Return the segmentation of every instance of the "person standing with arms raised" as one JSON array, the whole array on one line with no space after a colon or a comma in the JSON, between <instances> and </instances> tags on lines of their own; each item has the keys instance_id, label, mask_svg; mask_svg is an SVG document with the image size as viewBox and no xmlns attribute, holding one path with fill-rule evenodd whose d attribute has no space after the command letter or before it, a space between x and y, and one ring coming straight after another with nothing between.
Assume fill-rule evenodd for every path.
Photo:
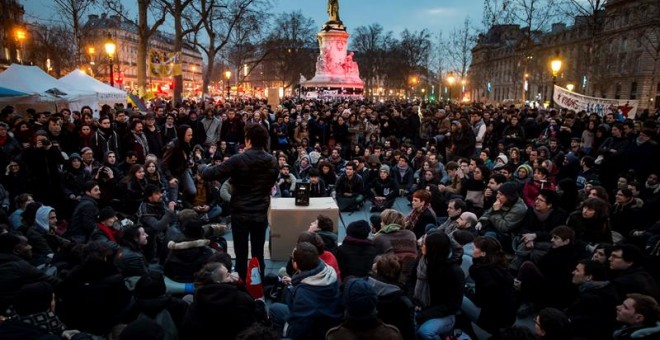
<instances>
[{"instance_id":1,"label":"person standing with arms raised","mask_svg":"<svg viewBox=\"0 0 660 340\"><path fill-rule=\"evenodd\" d=\"M232 194L230 203L232 220L232 233L236 256L236 269L242 279L246 280L248 248L248 238L251 242L252 256L258 258L263 273L265 267L264 258L265 232L268 225L267 214L270 203L270 192L276 181L279 171L276 159L266 149L269 144L269 133L262 125L254 124L245 126L245 145L244 152L234 155L226 161L203 169L202 176L204 180L218 180L223 183L227 178L231 178Z\"/></svg>"}]
</instances>

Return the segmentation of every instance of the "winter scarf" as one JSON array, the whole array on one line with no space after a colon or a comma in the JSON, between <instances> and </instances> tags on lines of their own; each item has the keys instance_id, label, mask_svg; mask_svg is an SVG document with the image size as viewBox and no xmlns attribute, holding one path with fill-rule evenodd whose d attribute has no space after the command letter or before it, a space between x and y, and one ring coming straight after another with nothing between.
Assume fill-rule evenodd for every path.
<instances>
[{"instance_id":1,"label":"winter scarf","mask_svg":"<svg viewBox=\"0 0 660 340\"><path fill-rule=\"evenodd\" d=\"M417 222L418 222L419 218L424 211L428 209L435 215L430 206L430 202L428 202L420 209L413 209L409 215L405 217L405 228L411 230L413 229Z\"/></svg>"}]
</instances>

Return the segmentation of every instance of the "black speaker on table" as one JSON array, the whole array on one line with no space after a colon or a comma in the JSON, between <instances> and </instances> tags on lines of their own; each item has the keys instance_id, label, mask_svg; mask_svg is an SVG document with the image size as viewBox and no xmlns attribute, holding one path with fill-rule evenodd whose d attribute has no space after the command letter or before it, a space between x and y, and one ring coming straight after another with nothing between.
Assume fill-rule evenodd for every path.
<instances>
[{"instance_id":1,"label":"black speaker on table","mask_svg":"<svg viewBox=\"0 0 660 340\"><path fill-rule=\"evenodd\" d=\"M298 180L295 185L294 193L295 203L296 206L309 206L310 202L310 191L311 187L309 181L302 181Z\"/></svg>"}]
</instances>

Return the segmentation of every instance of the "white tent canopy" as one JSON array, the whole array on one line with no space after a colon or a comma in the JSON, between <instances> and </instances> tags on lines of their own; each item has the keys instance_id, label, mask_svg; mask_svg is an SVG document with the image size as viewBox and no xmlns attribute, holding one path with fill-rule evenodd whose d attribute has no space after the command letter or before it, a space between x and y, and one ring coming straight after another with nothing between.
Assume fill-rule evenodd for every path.
<instances>
[{"instance_id":1,"label":"white tent canopy","mask_svg":"<svg viewBox=\"0 0 660 340\"><path fill-rule=\"evenodd\" d=\"M112 107L118 103L127 104L127 93L120 89L115 88L102 82L97 80L78 69L76 69L58 80L60 82L73 89L84 91L93 91L96 95L96 99L93 105L88 105L93 108L96 116L97 111L102 105L106 104Z\"/></svg>"},{"instance_id":2,"label":"white tent canopy","mask_svg":"<svg viewBox=\"0 0 660 340\"><path fill-rule=\"evenodd\" d=\"M38 67L13 64L10 67L0 74L0 86L13 90L23 92L29 94L29 96L20 98L20 103L36 103L41 102L68 103L70 106L80 102L87 101L94 98L94 93L90 91L81 90L70 87L51 76ZM15 100L10 101L15 102Z\"/></svg>"}]
</instances>

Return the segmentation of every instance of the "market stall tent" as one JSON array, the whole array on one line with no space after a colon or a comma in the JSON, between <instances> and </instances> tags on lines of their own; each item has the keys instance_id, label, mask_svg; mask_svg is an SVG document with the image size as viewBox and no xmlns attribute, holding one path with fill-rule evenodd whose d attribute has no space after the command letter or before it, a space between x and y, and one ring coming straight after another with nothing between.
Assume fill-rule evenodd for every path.
<instances>
[{"instance_id":1,"label":"market stall tent","mask_svg":"<svg viewBox=\"0 0 660 340\"><path fill-rule=\"evenodd\" d=\"M120 89L115 88L100 81L86 74L80 70L77 69L59 79L60 82L73 89L84 91L90 91L95 93L95 99L93 105L88 105L93 108L95 116L96 116L101 106L106 104L112 107L121 102L125 107L127 103L127 93Z\"/></svg>"},{"instance_id":2,"label":"market stall tent","mask_svg":"<svg viewBox=\"0 0 660 340\"><path fill-rule=\"evenodd\" d=\"M12 97L0 97L0 103L13 105L22 104L44 107L57 111L62 108L67 107L73 110L79 109L85 105L89 105L95 101L95 92L72 88L51 76L38 67L13 64L0 74L0 87L26 94L27 95Z\"/></svg>"}]
</instances>

